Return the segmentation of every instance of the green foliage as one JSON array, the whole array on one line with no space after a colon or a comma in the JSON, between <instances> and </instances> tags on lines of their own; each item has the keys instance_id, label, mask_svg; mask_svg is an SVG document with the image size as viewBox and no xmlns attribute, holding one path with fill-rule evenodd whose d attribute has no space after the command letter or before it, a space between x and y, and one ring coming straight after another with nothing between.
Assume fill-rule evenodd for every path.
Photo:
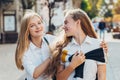
<instances>
[{"instance_id":1,"label":"green foliage","mask_svg":"<svg viewBox=\"0 0 120 80\"><path fill-rule=\"evenodd\" d=\"M96 15L97 12L95 7L94 10L92 6L89 1L90 0L82 0L81 5L81 9L85 11L88 15L91 19L92 18L96 16L97 14Z\"/></svg>"},{"instance_id":2,"label":"green foliage","mask_svg":"<svg viewBox=\"0 0 120 80\"><path fill-rule=\"evenodd\" d=\"M93 12L89 12L87 13L88 15L91 19L97 16L98 15Z\"/></svg>"},{"instance_id":3,"label":"green foliage","mask_svg":"<svg viewBox=\"0 0 120 80\"><path fill-rule=\"evenodd\" d=\"M90 10L90 6L88 2L88 0L82 0L81 5L81 9L87 12L88 11Z\"/></svg>"}]
</instances>

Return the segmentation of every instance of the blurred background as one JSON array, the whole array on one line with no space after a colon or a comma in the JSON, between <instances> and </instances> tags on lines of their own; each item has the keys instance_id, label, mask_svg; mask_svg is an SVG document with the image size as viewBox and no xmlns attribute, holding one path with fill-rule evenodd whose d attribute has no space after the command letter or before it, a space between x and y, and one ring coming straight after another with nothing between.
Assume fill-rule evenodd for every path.
<instances>
[{"instance_id":1,"label":"blurred background","mask_svg":"<svg viewBox=\"0 0 120 80\"><path fill-rule=\"evenodd\" d=\"M20 23L21 19L26 11L28 11L32 10L40 14L44 21L45 28L45 32L51 34L55 35L56 34L59 32L59 26L60 28L63 24L64 18L64 11L68 9L79 8L80 8L86 12L90 18L93 23L94 28L98 34L100 39L102 40L104 39L108 44L109 49L108 54L107 73L107 80L120 80L120 62L119 64L120 58L119 54L120 52L120 48L119 50L120 44L120 0L0 0L0 80L24 80L25 75L24 71L20 71L16 68L14 56L15 56L15 52L16 44L18 36L20 29ZM100 34L99 24L102 20L105 24L104 33L101 34L103 34L102 37L100 37L101 33Z\"/></svg>"}]
</instances>

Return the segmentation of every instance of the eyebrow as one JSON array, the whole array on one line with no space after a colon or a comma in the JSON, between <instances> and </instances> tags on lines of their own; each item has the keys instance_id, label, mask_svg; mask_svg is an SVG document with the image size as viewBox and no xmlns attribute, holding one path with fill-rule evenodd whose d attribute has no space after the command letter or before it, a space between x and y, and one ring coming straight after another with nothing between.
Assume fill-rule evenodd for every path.
<instances>
[{"instance_id":1,"label":"eyebrow","mask_svg":"<svg viewBox=\"0 0 120 80\"><path fill-rule=\"evenodd\" d=\"M27 26L32 26L36 24L33 23L31 23Z\"/></svg>"}]
</instances>

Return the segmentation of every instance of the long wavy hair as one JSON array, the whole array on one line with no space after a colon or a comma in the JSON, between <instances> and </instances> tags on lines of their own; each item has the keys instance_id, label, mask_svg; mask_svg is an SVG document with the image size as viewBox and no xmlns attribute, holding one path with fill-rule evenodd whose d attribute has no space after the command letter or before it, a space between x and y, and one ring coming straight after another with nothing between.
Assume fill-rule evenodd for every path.
<instances>
[{"instance_id":1,"label":"long wavy hair","mask_svg":"<svg viewBox=\"0 0 120 80\"><path fill-rule=\"evenodd\" d=\"M24 52L28 49L30 42L31 38L29 32L29 26L28 25L30 21L30 19L34 17L35 16L37 16L38 17L42 20L40 16L36 13L32 11L28 12L27 11L21 21L21 24L20 29L21 27L20 32L18 38L16 50L15 55L15 60L17 68L23 70L24 68L22 65L22 58L24 54Z\"/></svg>"},{"instance_id":2,"label":"long wavy hair","mask_svg":"<svg viewBox=\"0 0 120 80\"><path fill-rule=\"evenodd\" d=\"M93 27L92 23L87 15L83 10L79 9L72 9L74 10L70 10L66 12L66 16L69 15L71 15L73 20L75 21L80 20L81 22L81 24L80 24L84 33L86 33L84 34L94 38L98 38L98 37ZM72 37L71 35L70 37L64 36L63 42L58 44L55 48L56 49L52 49L55 51L51 51L55 54L57 55L54 56L53 54L53 58L50 62L46 71L45 70L45 75L50 76L52 76L56 74L57 73L57 69L59 68L61 60L62 49L71 41Z\"/></svg>"}]
</instances>

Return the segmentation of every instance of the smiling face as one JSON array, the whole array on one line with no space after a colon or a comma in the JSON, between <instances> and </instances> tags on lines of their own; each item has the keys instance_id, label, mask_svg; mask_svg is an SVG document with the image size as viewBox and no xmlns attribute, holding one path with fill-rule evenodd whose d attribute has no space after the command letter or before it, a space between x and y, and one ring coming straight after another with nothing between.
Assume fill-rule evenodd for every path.
<instances>
[{"instance_id":1,"label":"smiling face","mask_svg":"<svg viewBox=\"0 0 120 80\"><path fill-rule=\"evenodd\" d=\"M72 16L71 15L67 15L65 18L64 23L64 27L63 28L66 34L66 36L70 37L68 36L74 36L76 31L77 31L77 21L73 20Z\"/></svg>"},{"instance_id":2,"label":"smiling face","mask_svg":"<svg viewBox=\"0 0 120 80\"><path fill-rule=\"evenodd\" d=\"M43 35L44 29L44 28L41 18L37 16L33 16L30 20L28 26L29 32L31 37L41 37Z\"/></svg>"}]
</instances>

